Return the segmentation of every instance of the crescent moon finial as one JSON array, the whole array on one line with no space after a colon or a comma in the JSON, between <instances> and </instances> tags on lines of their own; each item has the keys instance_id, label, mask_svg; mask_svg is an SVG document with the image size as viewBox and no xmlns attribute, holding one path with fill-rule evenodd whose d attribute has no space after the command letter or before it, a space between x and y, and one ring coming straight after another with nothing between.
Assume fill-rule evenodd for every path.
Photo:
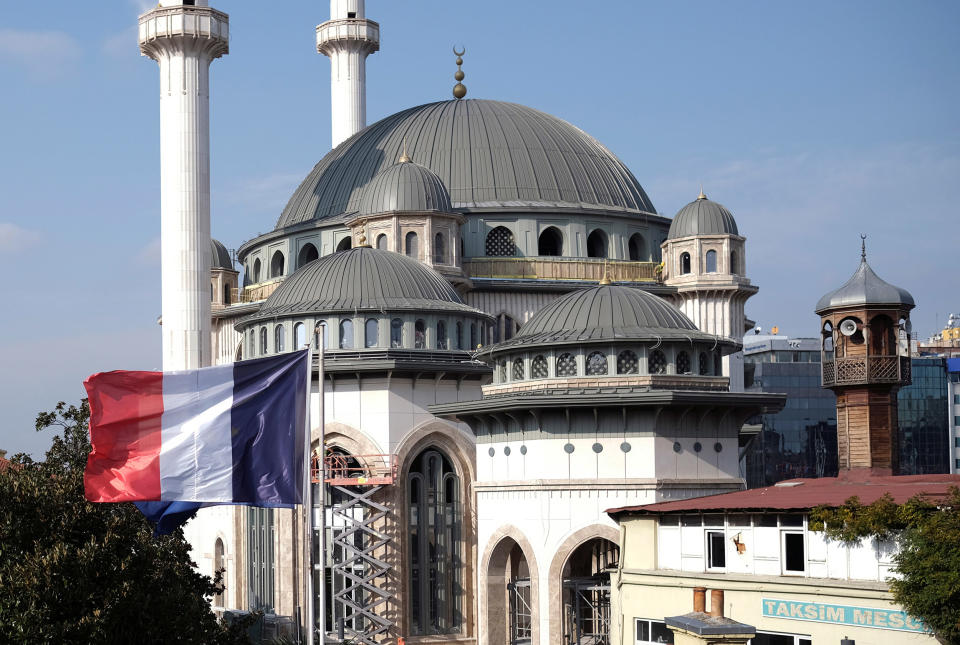
<instances>
[{"instance_id":1,"label":"crescent moon finial","mask_svg":"<svg viewBox=\"0 0 960 645\"><path fill-rule=\"evenodd\" d=\"M453 49L453 53L457 56L463 56L465 53L465 47L461 47L461 51L458 52L456 46L454 46Z\"/></svg>"},{"instance_id":2,"label":"crescent moon finial","mask_svg":"<svg viewBox=\"0 0 960 645\"><path fill-rule=\"evenodd\" d=\"M466 86L461 83L465 76L461 68L463 61L462 56L466 51L464 46L461 46L461 51L457 52L457 46L453 46L453 53L457 56L456 60L457 70L454 77L457 82L453 89L453 95L457 100L464 98L467 92Z\"/></svg>"}]
</instances>

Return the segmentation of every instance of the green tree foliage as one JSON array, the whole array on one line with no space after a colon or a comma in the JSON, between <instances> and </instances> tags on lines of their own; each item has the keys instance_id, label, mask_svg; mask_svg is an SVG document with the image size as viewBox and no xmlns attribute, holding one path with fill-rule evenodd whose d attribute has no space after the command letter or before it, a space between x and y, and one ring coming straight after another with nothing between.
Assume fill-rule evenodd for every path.
<instances>
[{"instance_id":1,"label":"green tree foliage","mask_svg":"<svg viewBox=\"0 0 960 645\"><path fill-rule=\"evenodd\" d=\"M872 538L896 541L899 550L893 558L898 576L889 580L891 590L896 601L912 616L924 622L942 643L960 644L960 489L953 487L945 499L934 501L919 495L898 506L888 494L870 505L862 505L857 497L850 498L839 508L817 507L811 512L811 529L825 532L828 538L850 543Z\"/></svg>"},{"instance_id":2,"label":"green tree foliage","mask_svg":"<svg viewBox=\"0 0 960 645\"><path fill-rule=\"evenodd\" d=\"M79 407L59 403L54 411L37 415L36 429L61 428L62 436L55 436L44 461L36 462L23 453L13 457L13 466L0 474L0 642L59 643L247 643L241 627L231 630L223 627L212 613L209 598L219 590L219 582L194 570L182 531L155 539L151 526L132 504L94 504L84 500L83 473L89 448L87 429L89 410L85 399Z\"/></svg>"}]
</instances>

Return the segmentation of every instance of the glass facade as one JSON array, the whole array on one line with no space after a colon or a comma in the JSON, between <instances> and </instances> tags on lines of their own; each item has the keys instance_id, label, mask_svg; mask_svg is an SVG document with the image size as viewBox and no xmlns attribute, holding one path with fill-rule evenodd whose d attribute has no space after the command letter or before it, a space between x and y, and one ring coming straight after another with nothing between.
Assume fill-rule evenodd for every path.
<instances>
[{"instance_id":1,"label":"glass facade","mask_svg":"<svg viewBox=\"0 0 960 645\"><path fill-rule=\"evenodd\" d=\"M950 473L950 416L948 402L946 358L915 358L911 359L912 385L899 389L898 398L898 415L900 430L900 475Z\"/></svg>"}]
</instances>

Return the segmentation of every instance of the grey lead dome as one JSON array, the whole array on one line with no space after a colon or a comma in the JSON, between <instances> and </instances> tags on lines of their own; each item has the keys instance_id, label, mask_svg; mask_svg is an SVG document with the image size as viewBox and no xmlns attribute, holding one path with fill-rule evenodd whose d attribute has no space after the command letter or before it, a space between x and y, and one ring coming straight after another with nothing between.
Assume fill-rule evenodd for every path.
<instances>
[{"instance_id":1,"label":"grey lead dome","mask_svg":"<svg viewBox=\"0 0 960 645\"><path fill-rule=\"evenodd\" d=\"M434 172L445 185L455 208L516 207L547 209L565 208L592 209L622 213L656 213L651 201L629 169L601 143L578 128L554 116L520 105L490 100L468 99L437 102L407 109L374 123L330 151L312 170L292 196L278 220L278 229L304 222L359 211L362 191L372 179L399 159L405 148L410 159Z\"/></svg>"},{"instance_id":2,"label":"grey lead dome","mask_svg":"<svg viewBox=\"0 0 960 645\"><path fill-rule=\"evenodd\" d=\"M841 287L824 295L817 303L815 313L819 314L827 310L844 307L868 305L885 305L915 307L915 302L910 293L881 279L872 269L863 257L858 269L848 281Z\"/></svg>"},{"instance_id":3,"label":"grey lead dome","mask_svg":"<svg viewBox=\"0 0 960 645\"><path fill-rule=\"evenodd\" d=\"M396 211L436 211L448 213L453 212L449 195L441 179L432 171L418 164L407 161L402 161L382 171L364 188L359 205L360 215L371 215Z\"/></svg>"},{"instance_id":4,"label":"grey lead dome","mask_svg":"<svg viewBox=\"0 0 960 645\"><path fill-rule=\"evenodd\" d=\"M724 234L739 235L735 219L728 209L722 205L704 197L696 199L680 209L672 221L668 234L667 239L673 239L699 235Z\"/></svg>"},{"instance_id":5,"label":"grey lead dome","mask_svg":"<svg viewBox=\"0 0 960 645\"><path fill-rule=\"evenodd\" d=\"M211 238L211 269L221 269L234 270L232 261L229 252L221 242L215 239Z\"/></svg>"}]
</instances>

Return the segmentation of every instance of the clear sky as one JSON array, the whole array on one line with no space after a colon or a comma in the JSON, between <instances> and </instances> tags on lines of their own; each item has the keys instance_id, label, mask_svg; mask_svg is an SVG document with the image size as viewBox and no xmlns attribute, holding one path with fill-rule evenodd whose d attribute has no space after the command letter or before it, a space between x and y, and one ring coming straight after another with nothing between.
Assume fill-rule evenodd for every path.
<instances>
[{"instance_id":1,"label":"clear sky","mask_svg":"<svg viewBox=\"0 0 960 645\"><path fill-rule=\"evenodd\" d=\"M844 283L858 266L860 233L868 234L868 259L881 277L911 291L917 302L913 329L924 338L960 307L957 198L960 175L960 3L923 1L711 2L452 0L367 1L367 15L381 24L382 50L368 59L368 123L409 106L449 98L454 80L453 44L464 46L467 96L519 102L564 118L601 140L631 168L661 213L670 216L697 195L698 187L731 210L747 240L747 273L761 291L747 303L748 317L793 336L815 335L818 321L812 310L820 295ZM138 55L136 17L152 3L126 0L5 2L0 23L0 230L3 314L0 318L0 449L41 453L50 441L32 430L36 412L82 398L82 378L98 370L160 368L158 72L156 63ZM328 18L328 2L213 0L214 6L231 14L231 54L212 63L212 233L230 248L272 228L290 193L330 146L329 63L314 50L314 25Z\"/></svg>"}]
</instances>

